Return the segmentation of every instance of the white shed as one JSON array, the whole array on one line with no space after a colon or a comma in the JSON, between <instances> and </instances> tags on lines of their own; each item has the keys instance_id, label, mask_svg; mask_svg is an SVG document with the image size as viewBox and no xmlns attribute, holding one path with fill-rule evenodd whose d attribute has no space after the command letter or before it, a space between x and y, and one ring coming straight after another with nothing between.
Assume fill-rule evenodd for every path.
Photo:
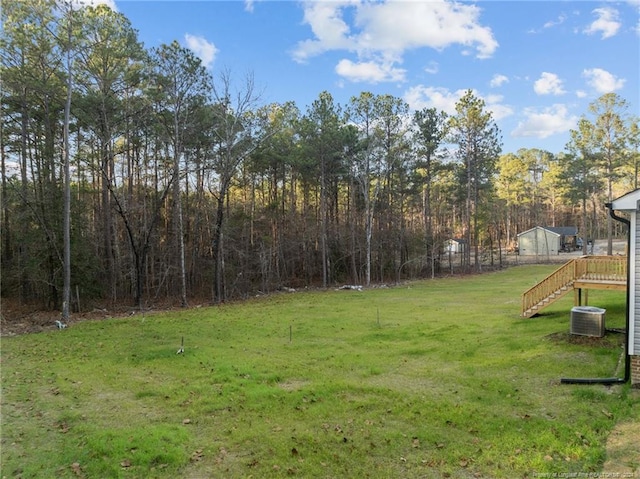
<instances>
[{"instance_id":1,"label":"white shed","mask_svg":"<svg viewBox=\"0 0 640 479\"><path fill-rule=\"evenodd\" d=\"M537 226L517 235L518 243L518 251L520 255L543 255L547 256L559 254L562 248L561 234L544 227Z\"/></svg>"},{"instance_id":2,"label":"white shed","mask_svg":"<svg viewBox=\"0 0 640 479\"><path fill-rule=\"evenodd\" d=\"M637 189L611 202L611 209L615 212L624 212L629 214L629 225L628 274L627 290L628 304L628 348L627 352L630 357L631 381L635 386L640 385L640 189Z\"/></svg>"},{"instance_id":3,"label":"white shed","mask_svg":"<svg viewBox=\"0 0 640 479\"><path fill-rule=\"evenodd\" d=\"M465 252L466 241L463 239L455 238L451 238L445 242L445 252L450 253L457 254L461 254Z\"/></svg>"}]
</instances>

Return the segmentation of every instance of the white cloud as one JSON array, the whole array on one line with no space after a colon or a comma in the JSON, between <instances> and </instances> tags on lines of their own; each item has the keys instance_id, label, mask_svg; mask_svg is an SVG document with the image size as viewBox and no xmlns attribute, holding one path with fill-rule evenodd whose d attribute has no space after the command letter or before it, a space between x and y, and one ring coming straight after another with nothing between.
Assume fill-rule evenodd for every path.
<instances>
[{"instance_id":1,"label":"white cloud","mask_svg":"<svg viewBox=\"0 0 640 479\"><path fill-rule=\"evenodd\" d=\"M486 109L492 113L493 119L497 121L510 116L514 113L512 107L503 103L504 97L501 95L489 95L484 98L486 107Z\"/></svg>"},{"instance_id":2,"label":"white cloud","mask_svg":"<svg viewBox=\"0 0 640 479\"><path fill-rule=\"evenodd\" d=\"M566 21L567 17L565 14L560 14L556 20L549 21L544 24L543 27L545 29L554 27L563 23Z\"/></svg>"},{"instance_id":3,"label":"white cloud","mask_svg":"<svg viewBox=\"0 0 640 479\"><path fill-rule=\"evenodd\" d=\"M566 132L575 127L578 121L578 117L574 115L570 115L565 105L561 104L554 104L553 106L541 109L531 108L525 108L523 112L525 119L518 123L517 127L510 134L515 137L533 137L543 139L553 135Z\"/></svg>"},{"instance_id":4,"label":"white cloud","mask_svg":"<svg viewBox=\"0 0 640 479\"><path fill-rule=\"evenodd\" d=\"M434 74L438 73L439 69L439 66L437 62L431 61L428 66L427 65L424 69L425 72L430 74Z\"/></svg>"},{"instance_id":5,"label":"white cloud","mask_svg":"<svg viewBox=\"0 0 640 479\"><path fill-rule=\"evenodd\" d=\"M389 64L402 62L403 55L407 50L425 48L440 50L453 45L460 45L465 49L462 54L472 48L478 58L490 58L498 46L490 28L479 23L480 9L476 6L442 0L402 2L387 0L372 2L365 0L336 0L317 2L304 2L304 22L311 27L314 37L298 43L292 54L296 61L303 62L314 56L330 51L338 50L352 52L357 58L354 64L377 62L380 69L393 70Z\"/></svg>"},{"instance_id":6,"label":"white cloud","mask_svg":"<svg viewBox=\"0 0 640 479\"><path fill-rule=\"evenodd\" d=\"M568 14L562 13L554 20L550 20L544 23L542 27L538 29L539 28L532 28L528 30L528 33L533 34L538 34L543 32L544 30L553 28L562 24L565 23L568 18Z\"/></svg>"},{"instance_id":7,"label":"white cloud","mask_svg":"<svg viewBox=\"0 0 640 479\"><path fill-rule=\"evenodd\" d=\"M343 59L337 65L335 69L336 73L342 77L354 82L367 82L376 83L388 81L403 81L405 76L406 71L402 69L393 68L391 64L386 65L375 62L353 62L347 59Z\"/></svg>"},{"instance_id":8,"label":"white cloud","mask_svg":"<svg viewBox=\"0 0 640 479\"><path fill-rule=\"evenodd\" d=\"M417 110L421 110L425 108L434 108L439 111L443 111L449 114L455 114L455 104L464 94L466 90L459 90L452 92L445 88L437 87L427 87L423 85L420 85L410 88L405 92L404 99L409 105L411 109Z\"/></svg>"},{"instance_id":9,"label":"white cloud","mask_svg":"<svg viewBox=\"0 0 640 479\"><path fill-rule=\"evenodd\" d=\"M584 31L585 33L590 34L602 33L602 40L616 35L621 26L619 19L619 14L616 9L609 7L602 7L593 10L592 13L596 15L597 19L592 22Z\"/></svg>"},{"instance_id":10,"label":"white cloud","mask_svg":"<svg viewBox=\"0 0 640 479\"><path fill-rule=\"evenodd\" d=\"M567 92L563 88L563 83L561 79L555 74L547 72L543 72L540 78L534 82L534 90L536 94L541 95L561 95Z\"/></svg>"},{"instance_id":11,"label":"white cloud","mask_svg":"<svg viewBox=\"0 0 640 479\"><path fill-rule=\"evenodd\" d=\"M297 47L293 53L294 60L301 62L305 61L309 58L331 50L350 50L354 48L355 44L348 36L349 32L349 27L342 18L342 9L353 2L348 1L322 2L306 2L304 5L304 23L309 24L316 39L299 42Z\"/></svg>"},{"instance_id":12,"label":"white cloud","mask_svg":"<svg viewBox=\"0 0 640 479\"><path fill-rule=\"evenodd\" d=\"M490 82L490 86L496 88L494 87L499 87L503 85L504 84L509 82L509 78L507 76L500 74L495 74L492 78Z\"/></svg>"},{"instance_id":13,"label":"white cloud","mask_svg":"<svg viewBox=\"0 0 640 479\"><path fill-rule=\"evenodd\" d=\"M627 3L638 10L638 13L640 13L640 0L627 0ZM637 21L633 29L633 31L638 35L640 35L640 17L639 15Z\"/></svg>"},{"instance_id":14,"label":"white cloud","mask_svg":"<svg viewBox=\"0 0 640 479\"><path fill-rule=\"evenodd\" d=\"M196 56L200 58L205 68L210 68L213 64L218 50L213 43L207 41L204 37L192 35L188 33L185 36L185 40L188 48L193 51Z\"/></svg>"},{"instance_id":15,"label":"white cloud","mask_svg":"<svg viewBox=\"0 0 640 479\"><path fill-rule=\"evenodd\" d=\"M426 108L434 108L439 111L443 111L451 115L456 114L455 105L465 95L467 90L462 89L452 92L445 88L437 87L427 87L423 85L418 85L407 90L404 96L404 100L408 103L411 109L416 110L420 110ZM511 107L502 103L503 99L502 95L490 95L484 98L473 90L475 96L485 101L486 110L491 112L495 121L512 115L513 111Z\"/></svg>"},{"instance_id":16,"label":"white cloud","mask_svg":"<svg viewBox=\"0 0 640 479\"><path fill-rule=\"evenodd\" d=\"M362 2L356 12L356 25L363 28L358 37L359 46L367 50L401 52L407 49L426 47L440 50L454 44L458 44L468 47L474 47L479 58L488 58L493 54L498 45L493 36L490 28L481 26L479 22L480 10L477 6L435 0L427 2Z\"/></svg>"},{"instance_id":17,"label":"white cloud","mask_svg":"<svg viewBox=\"0 0 640 479\"><path fill-rule=\"evenodd\" d=\"M626 80L624 79L616 78L614 75L607 71L599 68L595 68L591 69L585 69L581 75L586 78L587 84L597 91L595 92L602 94L612 92L622 88Z\"/></svg>"}]
</instances>

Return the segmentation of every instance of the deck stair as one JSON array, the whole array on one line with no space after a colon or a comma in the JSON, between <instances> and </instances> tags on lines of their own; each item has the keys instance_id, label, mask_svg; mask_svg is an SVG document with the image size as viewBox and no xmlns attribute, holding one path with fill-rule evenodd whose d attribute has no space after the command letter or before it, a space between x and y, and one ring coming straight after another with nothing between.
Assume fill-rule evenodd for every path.
<instances>
[{"instance_id":1,"label":"deck stair","mask_svg":"<svg viewBox=\"0 0 640 479\"><path fill-rule=\"evenodd\" d=\"M622 290L626 289L627 267L627 258L623 256L583 256L569 261L522 294L522 316L530 318L571 291L586 289L617 289Z\"/></svg>"}]
</instances>

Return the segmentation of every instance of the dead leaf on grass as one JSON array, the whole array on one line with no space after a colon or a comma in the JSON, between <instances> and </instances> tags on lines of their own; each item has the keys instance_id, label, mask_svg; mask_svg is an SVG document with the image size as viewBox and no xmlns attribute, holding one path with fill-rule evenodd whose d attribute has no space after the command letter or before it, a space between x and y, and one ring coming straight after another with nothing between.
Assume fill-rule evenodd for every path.
<instances>
[{"instance_id":1,"label":"dead leaf on grass","mask_svg":"<svg viewBox=\"0 0 640 479\"><path fill-rule=\"evenodd\" d=\"M80 464L78 462L74 462L71 466L71 469L74 474L79 477L84 477Z\"/></svg>"},{"instance_id":2,"label":"dead leaf on grass","mask_svg":"<svg viewBox=\"0 0 640 479\"><path fill-rule=\"evenodd\" d=\"M584 445L588 445L590 444L588 439L581 433L579 432L575 432L576 436L581 440Z\"/></svg>"},{"instance_id":3,"label":"dead leaf on grass","mask_svg":"<svg viewBox=\"0 0 640 479\"><path fill-rule=\"evenodd\" d=\"M120 464L121 467L124 468L128 468L132 465L130 460L128 459L124 459Z\"/></svg>"},{"instance_id":4,"label":"dead leaf on grass","mask_svg":"<svg viewBox=\"0 0 640 479\"><path fill-rule=\"evenodd\" d=\"M191 458L190 457L191 462L196 462L200 461L204 457L202 449L198 449L192 453Z\"/></svg>"}]
</instances>

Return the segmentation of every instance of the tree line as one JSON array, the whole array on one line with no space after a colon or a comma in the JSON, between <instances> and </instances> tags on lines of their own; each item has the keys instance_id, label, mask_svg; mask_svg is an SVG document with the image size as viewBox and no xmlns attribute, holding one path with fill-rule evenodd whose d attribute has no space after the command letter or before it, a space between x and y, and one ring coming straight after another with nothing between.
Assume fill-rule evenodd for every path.
<instances>
[{"instance_id":1,"label":"tree line","mask_svg":"<svg viewBox=\"0 0 640 479\"><path fill-rule=\"evenodd\" d=\"M359 285L437 275L446 263L445 241L457 237L467 245L458 261L464 271L479 270L485 262L500 264L503 252L513 249L517 233L536 225L578 225L583 237L615 237L618 233L603 204L638 186L639 120L628 113L627 101L612 92L593 101L561 154L530 148L503 155L500 131L483 100L468 89L451 115L429 108L413 112L401 98L364 92L341 106L326 90L302 111L294 102L262 105L251 75L236 80L228 70L210 74L193 53L176 42L145 50L127 18L103 5L76 8L51 0L9 2L2 10L2 86L1 161L2 295L64 311L79 307L79 297L140 306L170 297L185 306L194 296L218 302L288 287L327 286L345 282Z\"/></svg>"}]
</instances>

